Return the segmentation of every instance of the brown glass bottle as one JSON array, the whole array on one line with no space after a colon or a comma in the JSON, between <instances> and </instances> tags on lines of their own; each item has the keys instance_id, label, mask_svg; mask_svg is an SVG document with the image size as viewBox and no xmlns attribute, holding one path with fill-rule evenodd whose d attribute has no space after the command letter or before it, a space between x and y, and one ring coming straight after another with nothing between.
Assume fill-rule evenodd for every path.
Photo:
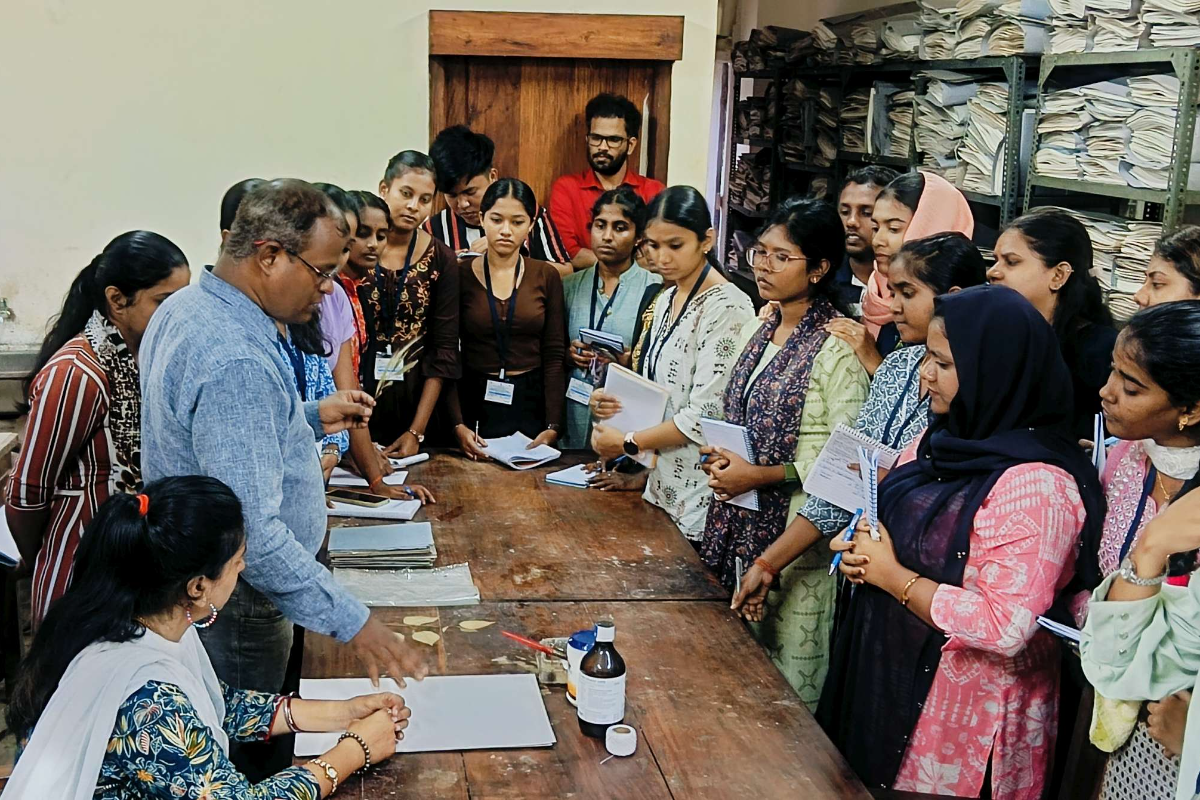
<instances>
[{"instance_id":1,"label":"brown glass bottle","mask_svg":"<svg viewBox=\"0 0 1200 800\"><path fill-rule=\"evenodd\" d=\"M596 624L596 643L584 657L580 665L577 693L577 713L581 731L586 735L596 738L604 738L607 728L623 721L625 713L625 698L626 664L614 646L615 626L611 621L601 621Z\"/></svg>"}]
</instances>

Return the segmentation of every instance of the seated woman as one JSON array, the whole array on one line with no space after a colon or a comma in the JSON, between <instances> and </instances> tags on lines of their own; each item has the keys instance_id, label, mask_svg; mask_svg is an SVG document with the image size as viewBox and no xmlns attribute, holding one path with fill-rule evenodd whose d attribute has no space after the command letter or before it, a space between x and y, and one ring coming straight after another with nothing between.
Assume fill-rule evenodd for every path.
<instances>
[{"instance_id":1,"label":"seated woman","mask_svg":"<svg viewBox=\"0 0 1200 800\"><path fill-rule=\"evenodd\" d=\"M1092 243L1085 227L1067 211L1056 208L1039 208L1017 218L1002 232L994 248L995 262L988 270L988 282L1018 290L1053 325L1063 357L1069 367L1074 394L1074 409L1071 426L1079 439L1092 439L1095 414L1100 411L1099 391L1108 379L1113 348L1117 335L1109 309L1104 304L1099 284L1091 272L1093 261Z\"/></svg>"},{"instance_id":2,"label":"seated woman","mask_svg":"<svg viewBox=\"0 0 1200 800\"><path fill-rule=\"evenodd\" d=\"M1200 226L1188 225L1163 237L1156 243L1154 252L1146 269L1146 277L1143 285L1133 296L1138 306L1143 309L1165 302L1200 299Z\"/></svg>"},{"instance_id":3,"label":"seated woman","mask_svg":"<svg viewBox=\"0 0 1200 800\"><path fill-rule=\"evenodd\" d=\"M880 484L878 540L861 524L851 542L837 537L830 546L843 554L840 570L857 585L850 601L847 623L839 629L817 717L865 784L912 791L979 798L990 770L992 798L1040 800L1045 792L1056 731L1059 654L1054 638L1035 623L1070 580L1082 530L1084 542L1094 542L1103 521L1103 500L1093 466L1066 427L1071 407L1068 373L1048 322L1016 292L998 287L976 287L936 299L922 374L935 420Z\"/></svg>"},{"instance_id":4,"label":"seated woman","mask_svg":"<svg viewBox=\"0 0 1200 800\"><path fill-rule=\"evenodd\" d=\"M593 205L590 248L597 260L593 266L577 271L563 279L572 370L568 376L570 383L567 395L564 447L575 449L586 448L590 441L590 416L588 402L593 385L603 383L605 366L616 356L619 363L629 367L640 305L649 288L657 288L662 280L635 262L635 248L644 231L645 203L632 188L623 186L603 193ZM618 336L623 344L623 351L617 355L585 344L580 337L580 329L591 329Z\"/></svg>"},{"instance_id":5,"label":"seated woman","mask_svg":"<svg viewBox=\"0 0 1200 800\"><path fill-rule=\"evenodd\" d=\"M888 287L889 264L905 242L944 232L958 232L970 239L974 229L973 214L963 194L943 177L931 172L915 171L898 176L878 194L872 212L872 221L875 231L872 239L875 267L863 296L863 323L847 318L835 320L828 324L830 332L850 343L869 374L874 375L883 358L900 346L901 338L891 318L892 294Z\"/></svg>"},{"instance_id":6,"label":"seated woman","mask_svg":"<svg viewBox=\"0 0 1200 800\"><path fill-rule=\"evenodd\" d=\"M490 184L479 207L488 244L486 255L459 263L462 376L447 394L449 411L461 451L472 459L486 458L486 440L520 432L532 439L529 447L555 444L561 431L566 389L565 369L566 343L562 282L557 270L548 262L522 257L520 250L538 209L533 191L518 179L504 178Z\"/></svg>"},{"instance_id":7,"label":"seated woman","mask_svg":"<svg viewBox=\"0 0 1200 800\"><path fill-rule=\"evenodd\" d=\"M1117 571L1150 523L1200 470L1200 303L1171 302L1137 313L1117 338L1111 375L1100 393L1108 431L1122 440L1109 451L1102 480L1108 507L1099 548L1083 550L1079 562L1092 578L1083 585L1093 588L1102 578ZM1099 798L1172 798L1178 781L1187 695L1151 699L1149 720L1140 718L1141 703L1120 704L1117 698L1098 698L1095 718L1104 725L1093 726L1093 741L1111 755L1106 762ZM1171 566L1183 586L1195 565L1193 557ZM1080 623L1087 617L1088 592L1077 597L1074 610Z\"/></svg>"},{"instance_id":8,"label":"seated woman","mask_svg":"<svg viewBox=\"0 0 1200 800\"><path fill-rule=\"evenodd\" d=\"M675 284L658 297L643 353L641 374L669 391L665 422L637 431L621 431L602 423L620 410L620 401L598 389L593 393L590 405L598 423L593 429L592 448L605 460L637 455L643 451L658 451L657 461L648 476L643 498L665 510L684 536L697 547L703 535L711 490L698 466L703 439L700 418L721 416L721 398L738 353L737 344L743 327L755 318L749 298L722 276L710 251L715 240L709 210L701 194L691 186L673 186L660 193L648 207L643 251L648 251L661 278Z\"/></svg>"},{"instance_id":9,"label":"seated woman","mask_svg":"<svg viewBox=\"0 0 1200 800\"><path fill-rule=\"evenodd\" d=\"M771 654L772 660L808 705L815 709L825 677L836 587L832 581L810 586L815 576L827 574L828 558L823 547L813 547L824 537L830 537L847 526L851 513L810 495L782 533L748 568L732 606L755 625L755 634ZM929 421L929 399L921 393L918 371L926 353L925 342L936 296L984 283L986 267L977 248L961 233L944 233L906 243L891 262L888 279L892 295L892 316L905 346L891 353L877 370L867 399L852 427L870 439L901 451L922 434Z\"/></svg>"},{"instance_id":10,"label":"seated woman","mask_svg":"<svg viewBox=\"0 0 1200 800\"><path fill-rule=\"evenodd\" d=\"M209 626L227 600L244 565L245 540L241 504L231 490L216 479L196 476L164 479L148 485L140 496L114 495L98 512L80 546L72 585L51 608L18 672L7 713L9 728L25 741L4 795L42 800L77 800L88 797L174 800L181 797L305 800L327 796L355 771L390 758L410 714L399 695L381 693L342 701L311 701L236 689L218 681L195 628ZM305 765L292 767L252 786L231 764L227 755L229 741L259 741L297 731L348 731L334 748Z\"/></svg>"},{"instance_id":11,"label":"seated woman","mask_svg":"<svg viewBox=\"0 0 1200 800\"><path fill-rule=\"evenodd\" d=\"M46 614L50 604L66 590L80 537L101 504L112 494L137 492L141 487L141 391L137 359L138 347L153 314L168 297L188 284L190 276L187 260L178 246L154 232L133 231L114 238L75 279L57 318L41 347L33 373L24 384L29 410L23 440L7 489L5 514L25 564L32 565L32 616L35 627Z\"/></svg>"},{"instance_id":12,"label":"seated woman","mask_svg":"<svg viewBox=\"0 0 1200 800\"><path fill-rule=\"evenodd\" d=\"M836 210L827 202L793 197L774 210L747 255L762 299L773 302L772 316L762 324L744 326L741 353L730 372L723 400L724 421L745 426L756 462L752 464L726 449L701 447L704 470L718 502L710 503L700 555L731 593L737 580L736 558L751 565L780 534L807 497L801 484L836 425L854 420L869 390L869 378L848 344L828 333L825 323L843 316L833 277L844 256L845 233ZM823 556L813 569L803 573L803 584L794 590L806 594L818 592L832 604L832 583L824 572ZM747 510L726 501L752 489L758 492L758 510Z\"/></svg>"}]
</instances>

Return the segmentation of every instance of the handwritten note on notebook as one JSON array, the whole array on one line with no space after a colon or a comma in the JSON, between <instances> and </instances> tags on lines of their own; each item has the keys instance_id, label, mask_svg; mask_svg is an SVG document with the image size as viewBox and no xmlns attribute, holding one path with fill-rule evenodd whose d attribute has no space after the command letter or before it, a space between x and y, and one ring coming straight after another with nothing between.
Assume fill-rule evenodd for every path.
<instances>
[{"instance_id":1,"label":"handwritten note on notebook","mask_svg":"<svg viewBox=\"0 0 1200 800\"><path fill-rule=\"evenodd\" d=\"M879 451L879 467L891 470L899 456L899 452L871 439L861 432L840 423L827 441L809 473L802 482L806 492L850 512L868 506L860 471L852 469L850 465L859 465L859 446Z\"/></svg>"}]
</instances>

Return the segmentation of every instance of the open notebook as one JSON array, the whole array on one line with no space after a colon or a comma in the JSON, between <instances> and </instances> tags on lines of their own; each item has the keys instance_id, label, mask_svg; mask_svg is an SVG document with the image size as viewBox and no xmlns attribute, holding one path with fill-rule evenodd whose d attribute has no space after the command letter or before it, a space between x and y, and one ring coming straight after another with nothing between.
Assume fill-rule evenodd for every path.
<instances>
[{"instance_id":1,"label":"open notebook","mask_svg":"<svg viewBox=\"0 0 1200 800\"><path fill-rule=\"evenodd\" d=\"M561 456L561 451L547 445L540 445L532 449L526 449L533 440L523 434L518 432L506 437L484 440L488 443L484 451L489 457L514 469L521 470L531 469L557 459Z\"/></svg>"},{"instance_id":2,"label":"open notebook","mask_svg":"<svg viewBox=\"0 0 1200 800\"><path fill-rule=\"evenodd\" d=\"M868 505L860 472L849 467L859 464L859 446L879 451L879 466L884 469L892 469L900 453L872 439L861 432L839 423L825 444L809 472L803 479L803 485L806 492L850 512Z\"/></svg>"}]
</instances>

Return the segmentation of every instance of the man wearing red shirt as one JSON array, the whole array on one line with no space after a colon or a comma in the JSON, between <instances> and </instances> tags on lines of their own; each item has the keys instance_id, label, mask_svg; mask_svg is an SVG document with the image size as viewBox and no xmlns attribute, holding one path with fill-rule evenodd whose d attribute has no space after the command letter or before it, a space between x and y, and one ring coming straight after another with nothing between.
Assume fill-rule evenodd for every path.
<instances>
[{"instance_id":1,"label":"man wearing red shirt","mask_svg":"<svg viewBox=\"0 0 1200 800\"><path fill-rule=\"evenodd\" d=\"M549 208L575 269L585 269L594 265L597 260L591 249L592 206L603 192L627 184L648 204L665 186L660 182L633 172L628 162L638 142L637 135L641 128L642 116L637 107L626 97L602 92L588 102L585 111L588 133L586 139L590 168L581 173L565 175L557 179L550 190Z\"/></svg>"}]
</instances>

